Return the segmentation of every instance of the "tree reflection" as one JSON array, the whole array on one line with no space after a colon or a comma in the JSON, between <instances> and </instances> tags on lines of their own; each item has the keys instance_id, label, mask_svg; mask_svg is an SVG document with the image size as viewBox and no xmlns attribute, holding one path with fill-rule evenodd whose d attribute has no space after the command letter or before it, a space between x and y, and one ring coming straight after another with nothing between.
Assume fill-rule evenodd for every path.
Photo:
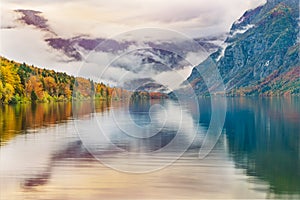
<instances>
[{"instance_id":1,"label":"tree reflection","mask_svg":"<svg viewBox=\"0 0 300 200\"><path fill-rule=\"evenodd\" d=\"M264 98L241 98L239 99L233 98L228 100L228 111L225 126L226 135L228 140L229 152L236 164L236 167L246 169L246 175L255 176L270 183L270 192L277 194L300 194L300 159L299 155L300 147L300 127L299 123L300 119L300 98L273 98L268 99Z\"/></svg>"},{"instance_id":2,"label":"tree reflection","mask_svg":"<svg viewBox=\"0 0 300 200\"><path fill-rule=\"evenodd\" d=\"M4 145L5 143L13 138L19 134L24 134L40 127L53 125L59 123L63 123L69 120L73 117L73 112L72 110L75 106L76 110L76 117L82 117L91 113L96 112L103 112L108 109L111 105L111 101L101 101L79 101L73 104L70 102L54 102L49 104L45 103L29 104L3 105L1 105L0 110L0 145Z\"/></svg>"}]
</instances>

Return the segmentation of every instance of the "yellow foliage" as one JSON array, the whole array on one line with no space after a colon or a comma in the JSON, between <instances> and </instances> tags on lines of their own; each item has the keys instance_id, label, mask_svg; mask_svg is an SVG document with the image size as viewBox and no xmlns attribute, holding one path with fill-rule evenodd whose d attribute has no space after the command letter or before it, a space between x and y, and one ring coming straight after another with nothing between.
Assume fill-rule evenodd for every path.
<instances>
[{"instance_id":1,"label":"yellow foliage","mask_svg":"<svg viewBox=\"0 0 300 200\"><path fill-rule=\"evenodd\" d=\"M115 88L115 90L102 83L95 83L91 80L79 77L77 78L73 77L61 72L56 72L52 70L43 69L27 65L14 62L0 56L0 103L16 103L19 101L25 101L34 98L34 100L46 101L57 100L64 100L71 99L73 93L80 98L100 97L103 99L111 98L114 96L118 99L121 97L127 96L128 91Z\"/></svg>"},{"instance_id":2,"label":"yellow foliage","mask_svg":"<svg viewBox=\"0 0 300 200\"><path fill-rule=\"evenodd\" d=\"M65 96L65 97L69 99L70 97L71 99L72 92L69 88L69 86L65 86L64 90Z\"/></svg>"},{"instance_id":3,"label":"yellow foliage","mask_svg":"<svg viewBox=\"0 0 300 200\"><path fill-rule=\"evenodd\" d=\"M3 90L3 97L4 97L3 101L6 103L7 103L11 100L13 96L15 91L12 85L8 83L7 82Z\"/></svg>"},{"instance_id":4,"label":"yellow foliage","mask_svg":"<svg viewBox=\"0 0 300 200\"><path fill-rule=\"evenodd\" d=\"M2 99L3 93L3 85L1 79L0 80L0 101Z\"/></svg>"},{"instance_id":5,"label":"yellow foliage","mask_svg":"<svg viewBox=\"0 0 300 200\"><path fill-rule=\"evenodd\" d=\"M10 84L14 89L14 93L17 90L22 91L22 87L21 83L20 78L17 73L15 67L14 69L13 63L2 61L1 60L0 74L0 78L4 87L6 87L6 84Z\"/></svg>"},{"instance_id":6,"label":"yellow foliage","mask_svg":"<svg viewBox=\"0 0 300 200\"><path fill-rule=\"evenodd\" d=\"M50 92L51 96L52 94L53 96L56 91L57 84L55 83L55 79L51 77L45 77L44 79L45 89Z\"/></svg>"}]
</instances>

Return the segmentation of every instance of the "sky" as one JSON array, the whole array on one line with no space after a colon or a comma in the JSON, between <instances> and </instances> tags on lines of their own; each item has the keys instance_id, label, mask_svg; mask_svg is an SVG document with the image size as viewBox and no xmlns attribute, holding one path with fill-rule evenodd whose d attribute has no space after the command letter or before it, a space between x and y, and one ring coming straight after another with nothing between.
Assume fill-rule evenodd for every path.
<instances>
[{"instance_id":1,"label":"sky","mask_svg":"<svg viewBox=\"0 0 300 200\"><path fill-rule=\"evenodd\" d=\"M55 37L70 38L82 35L98 38L113 38L133 30L148 28L156 28L169 31L174 31L184 35L189 38L197 38L223 34L229 31L232 23L238 19L246 10L254 8L265 3L265 0L177 0L170 1L164 0L132 0L128 1L122 0L26 0L1 0L1 9L0 54L6 57L17 61L66 72L72 74L78 73L78 69L82 66L82 62L67 59L58 51L50 47L45 41L45 38L54 37L51 33L23 24L18 20L22 15L13 11L19 9L27 9L41 11L40 15L46 19L50 30L56 33ZM190 72L192 65L184 71L180 68L180 72L185 79ZM131 77L142 75L140 74L133 74L130 70L128 73ZM125 69L112 69L113 73L118 74L116 70L120 71ZM90 52L84 52L86 56ZM110 57L116 56L110 53Z\"/></svg>"},{"instance_id":2,"label":"sky","mask_svg":"<svg viewBox=\"0 0 300 200\"><path fill-rule=\"evenodd\" d=\"M228 32L232 22L238 18L248 9L254 8L266 1L264 0L190 0L174 0L170 1L164 0L131 0L129 1L121 0L44 0L2 0L2 11L18 9L29 9L42 11L44 16L48 19L51 26L62 35L67 36L73 36L79 34L89 34L106 37L133 29L144 27L152 27L167 28L182 32L192 37L197 37L210 34L215 34Z\"/></svg>"}]
</instances>

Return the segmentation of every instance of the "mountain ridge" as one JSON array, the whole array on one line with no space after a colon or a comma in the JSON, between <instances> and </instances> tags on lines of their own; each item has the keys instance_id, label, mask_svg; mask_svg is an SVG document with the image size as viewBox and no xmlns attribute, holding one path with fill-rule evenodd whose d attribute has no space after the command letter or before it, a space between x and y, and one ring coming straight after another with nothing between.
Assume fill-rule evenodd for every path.
<instances>
[{"instance_id":1,"label":"mountain ridge","mask_svg":"<svg viewBox=\"0 0 300 200\"><path fill-rule=\"evenodd\" d=\"M198 65L192 72L187 80L193 87L197 95L208 95L208 89L198 71L205 69L212 59L219 71L224 83L227 95L263 95L267 96L292 94L296 95L300 94L300 77L299 70L300 66L299 57L299 41L298 37L299 31L299 8L297 1L277 0L272 0L263 5L252 10L246 11L243 16L234 23L231 28L230 33L224 43L224 49L219 49L210 55L208 59Z\"/></svg>"}]
</instances>

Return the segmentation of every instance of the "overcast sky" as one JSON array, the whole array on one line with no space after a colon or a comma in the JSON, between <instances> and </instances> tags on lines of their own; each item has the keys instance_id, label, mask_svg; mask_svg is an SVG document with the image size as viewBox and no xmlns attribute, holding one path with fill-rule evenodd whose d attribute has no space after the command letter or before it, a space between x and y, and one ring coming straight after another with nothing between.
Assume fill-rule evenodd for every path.
<instances>
[{"instance_id":1,"label":"overcast sky","mask_svg":"<svg viewBox=\"0 0 300 200\"><path fill-rule=\"evenodd\" d=\"M17 9L30 9L42 11L44 16L49 20L49 24L61 35L69 36L79 34L88 34L100 36L109 36L133 29L144 27L150 27L167 28L182 32L192 37L196 37L209 34L216 34L228 31L233 21L240 17L247 9L253 8L265 2L265 0L174 0L170 1L164 0L93 0L2 0L1 2L3 11Z\"/></svg>"},{"instance_id":2,"label":"overcast sky","mask_svg":"<svg viewBox=\"0 0 300 200\"><path fill-rule=\"evenodd\" d=\"M173 0L171 1L163 0L68 0L1 0L1 10L0 53L1 55L19 62L24 62L45 68L49 68L65 72L76 75L78 69L82 66L82 62L70 61L66 62L62 53L50 47L44 39L54 37L69 38L80 35L86 35L90 37L115 38L122 33L142 28L155 28L171 30L185 35L189 38L194 38L213 35L217 35L228 32L233 22L242 16L245 11L256 7L264 3L267 0ZM25 24L18 19L23 15L14 11L18 9L25 9L41 11L41 16L46 19L50 30L56 33L55 35ZM132 74L132 71L124 71L124 69L112 68L112 74L107 76L110 81L109 77L124 73L141 78L142 74ZM183 81L190 73L192 65L185 70L181 70L179 75L183 75ZM97 58L112 56L117 56L105 53L99 54ZM96 71L104 66L97 62ZM196 52L193 56L199 59L199 55Z\"/></svg>"}]
</instances>

